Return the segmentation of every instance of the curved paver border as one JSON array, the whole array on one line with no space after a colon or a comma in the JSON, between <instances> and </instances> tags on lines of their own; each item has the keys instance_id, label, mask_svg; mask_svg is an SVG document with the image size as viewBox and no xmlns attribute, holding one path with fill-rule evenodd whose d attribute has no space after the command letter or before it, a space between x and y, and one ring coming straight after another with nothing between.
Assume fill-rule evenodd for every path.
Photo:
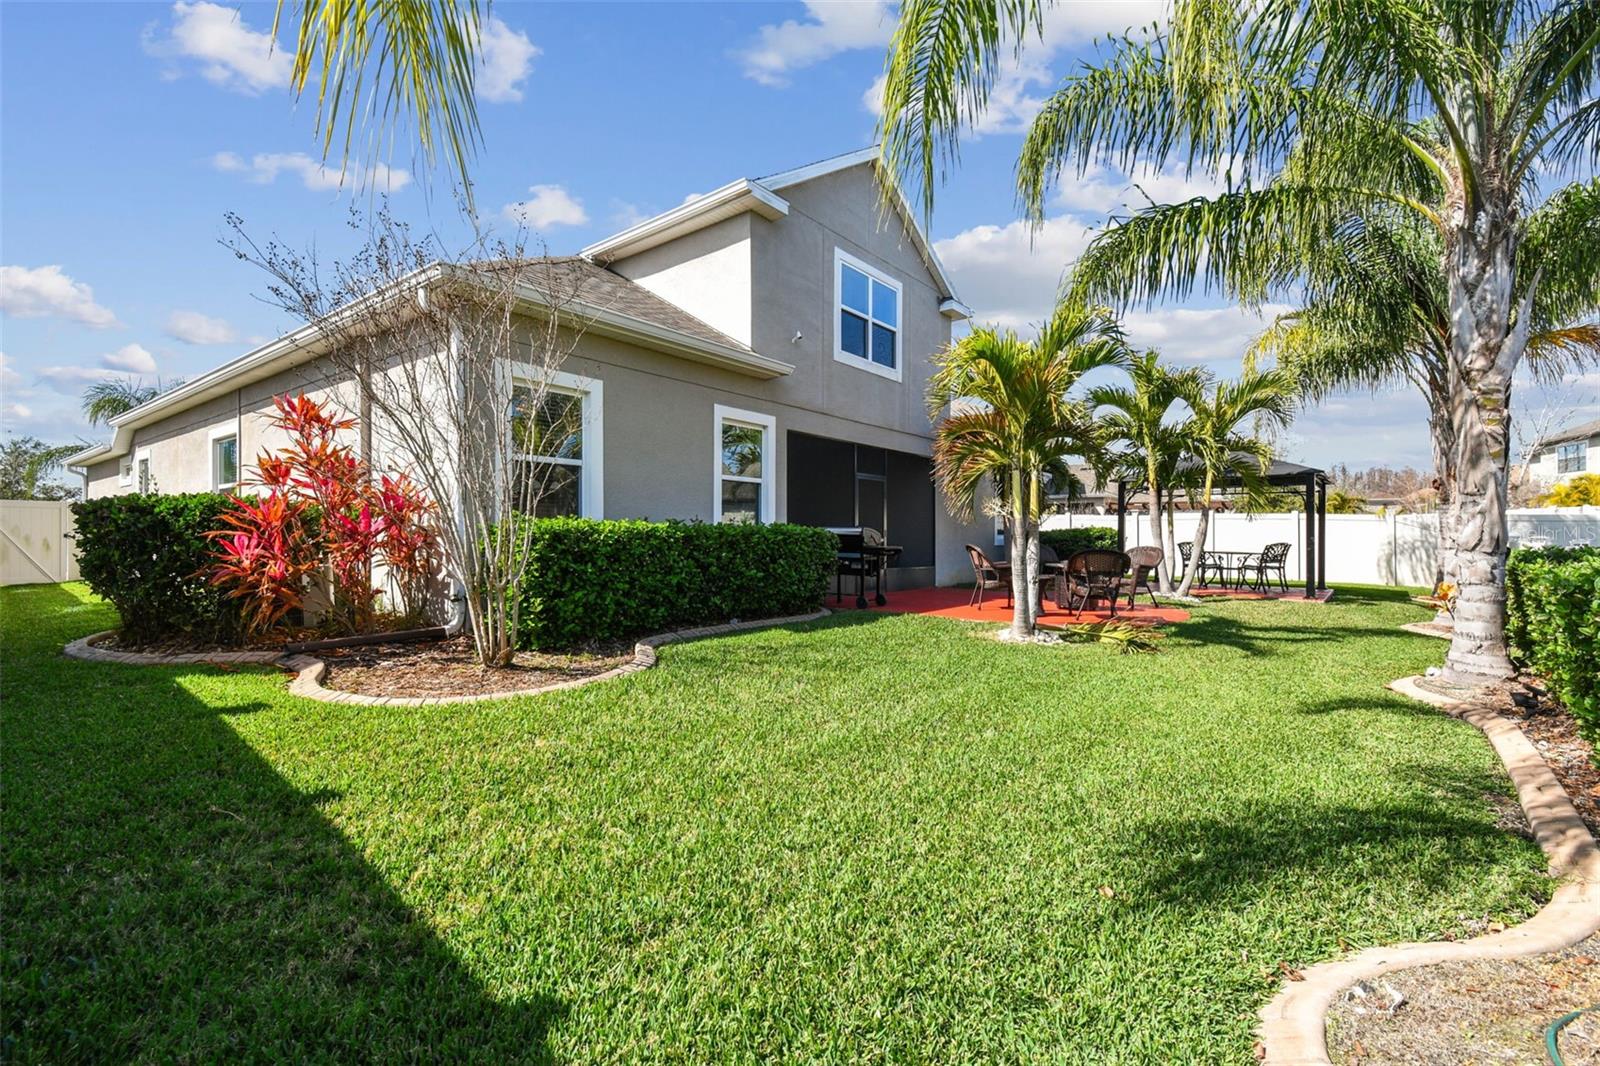
<instances>
[{"instance_id":1,"label":"curved paver border","mask_svg":"<svg viewBox=\"0 0 1600 1066\"><path fill-rule=\"evenodd\" d=\"M525 689L457 696L377 696L328 688L321 684L329 665L323 660L307 654L287 655L273 651L170 653L125 652L96 646L98 642L115 635L115 630L102 631L69 643L63 650L70 658L131 665L232 664L254 663L278 666L296 672L288 687L291 694L324 702L350 705L414 707L480 702L525 696L580 687L655 667L657 660L656 649L666 644L778 626L814 621L832 614L825 608L807 614L736 622L672 631L645 637L636 642L633 656L628 662L598 674Z\"/></svg>"},{"instance_id":2,"label":"curved paver border","mask_svg":"<svg viewBox=\"0 0 1600 1066\"><path fill-rule=\"evenodd\" d=\"M1258 1033L1264 1053L1262 1061L1277 1066L1325 1066L1330 1063L1326 1045L1326 1014L1338 993L1355 982L1397 970L1452 961L1513 958L1550 952L1570 946L1600 930L1600 849L1550 768L1515 722L1486 709L1453 701L1420 687L1415 676L1391 682L1390 689L1434 705L1483 731L1510 774L1533 834L1548 858L1551 874L1564 878L1545 907L1522 924L1493 934L1464 941L1405 944L1367 949L1345 959L1313 965L1303 971L1304 980L1286 984L1261 1011Z\"/></svg>"}]
</instances>

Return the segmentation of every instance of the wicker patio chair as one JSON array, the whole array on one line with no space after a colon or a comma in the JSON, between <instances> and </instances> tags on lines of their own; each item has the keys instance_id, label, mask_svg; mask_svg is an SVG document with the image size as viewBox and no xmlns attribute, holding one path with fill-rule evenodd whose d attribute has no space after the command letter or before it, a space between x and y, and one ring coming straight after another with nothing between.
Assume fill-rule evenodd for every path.
<instances>
[{"instance_id":1,"label":"wicker patio chair","mask_svg":"<svg viewBox=\"0 0 1600 1066\"><path fill-rule=\"evenodd\" d=\"M1131 570L1130 575L1121 581L1120 588L1128 594L1128 605L1131 609L1135 604L1135 595L1141 590L1149 595L1153 605L1157 603L1153 589L1149 582L1150 575L1156 572L1164 558L1164 553L1161 548L1152 546L1135 546L1127 552Z\"/></svg>"},{"instance_id":2,"label":"wicker patio chair","mask_svg":"<svg viewBox=\"0 0 1600 1066\"><path fill-rule=\"evenodd\" d=\"M1008 605L1010 600L1010 580L1008 574L1003 574L979 547L968 543L965 547L974 572L975 584L972 595L969 599L969 606L975 605L981 610L984 591L1003 588L1007 591Z\"/></svg>"},{"instance_id":3,"label":"wicker patio chair","mask_svg":"<svg viewBox=\"0 0 1600 1066\"><path fill-rule=\"evenodd\" d=\"M1075 553L1067 562L1065 572L1067 591L1066 608L1081 616L1083 610L1091 600L1101 600L1109 605L1110 612L1114 615L1121 582L1129 564L1129 557L1120 551L1090 549Z\"/></svg>"}]
</instances>

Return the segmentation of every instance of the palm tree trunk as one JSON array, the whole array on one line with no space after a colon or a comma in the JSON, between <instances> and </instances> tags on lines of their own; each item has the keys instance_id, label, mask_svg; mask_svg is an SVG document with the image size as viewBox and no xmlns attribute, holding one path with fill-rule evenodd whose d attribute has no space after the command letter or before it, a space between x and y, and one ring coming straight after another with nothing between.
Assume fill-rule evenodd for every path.
<instances>
[{"instance_id":1,"label":"palm tree trunk","mask_svg":"<svg viewBox=\"0 0 1600 1066\"><path fill-rule=\"evenodd\" d=\"M1011 574L1013 607L1012 634L1019 639L1028 639L1032 633L1031 613L1029 607L1030 596L1026 585L1028 548L1027 501L1023 491L1023 481L1020 469L1013 468L1010 474L1013 517L1013 534L1011 538Z\"/></svg>"},{"instance_id":2,"label":"palm tree trunk","mask_svg":"<svg viewBox=\"0 0 1600 1066\"><path fill-rule=\"evenodd\" d=\"M1029 619L1030 630L1036 628L1042 608L1040 593L1040 552L1042 516L1040 474L1035 470L1029 475L1029 503L1032 520L1029 525L1027 544Z\"/></svg>"},{"instance_id":3,"label":"palm tree trunk","mask_svg":"<svg viewBox=\"0 0 1600 1066\"><path fill-rule=\"evenodd\" d=\"M1437 556L1435 570L1435 592L1443 585L1455 586L1457 577L1454 492L1455 480L1455 436L1451 414L1451 397L1447 394L1430 396L1430 435L1437 486L1438 525L1437 532ZM1434 620L1441 624L1453 624L1453 617L1449 611L1441 606Z\"/></svg>"},{"instance_id":4,"label":"palm tree trunk","mask_svg":"<svg viewBox=\"0 0 1600 1066\"><path fill-rule=\"evenodd\" d=\"M1170 594L1172 590L1170 560L1164 545L1165 538L1162 520L1162 497L1154 463L1149 463L1147 469L1147 482L1150 498L1150 514L1151 529L1157 546L1163 547L1163 557L1157 568L1158 590L1164 594Z\"/></svg>"},{"instance_id":5,"label":"palm tree trunk","mask_svg":"<svg viewBox=\"0 0 1600 1066\"><path fill-rule=\"evenodd\" d=\"M1514 669L1507 654L1505 569L1508 547L1506 515L1510 443L1510 397L1512 374L1525 348L1536 277L1513 316L1514 242L1507 219L1497 218L1492 207L1458 208L1451 246L1446 255L1454 365L1451 416L1455 431L1455 559L1458 596L1452 643L1446 659L1445 678L1459 682L1479 682L1512 676Z\"/></svg>"},{"instance_id":6,"label":"palm tree trunk","mask_svg":"<svg viewBox=\"0 0 1600 1066\"><path fill-rule=\"evenodd\" d=\"M1213 484L1211 474L1207 472L1201 499L1202 504L1191 549L1191 562L1186 571L1177 590L1177 596L1189 596L1197 572L1201 567L1211 511Z\"/></svg>"}]
</instances>

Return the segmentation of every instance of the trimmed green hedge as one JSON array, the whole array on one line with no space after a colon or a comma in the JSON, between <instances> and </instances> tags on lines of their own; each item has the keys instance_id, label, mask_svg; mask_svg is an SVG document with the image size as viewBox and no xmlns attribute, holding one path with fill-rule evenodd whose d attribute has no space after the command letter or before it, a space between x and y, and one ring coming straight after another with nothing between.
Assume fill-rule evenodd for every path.
<instances>
[{"instance_id":1,"label":"trimmed green hedge","mask_svg":"<svg viewBox=\"0 0 1600 1066\"><path fill-rule=\"evenodd\" d=\"M214 547L204 534L221 527L219 516L232 498L220 492L170 495L132 494L94 499L73 504L81 574L94 591L114 605L122 618L122 631L135 641L156 641L177 637L224 644L238 642L243 630L238 605L197 573L213 561Z\"/></svg>"},{"instance_id":2,"label":"trimmed green hedge","mask_svg":"<svg viewBox=\"0 0 1600 1066\"><path fill-rule=\"evenodd\" d=\"M1094 549L1118 549L1116 528L1080 527L1078 528L1046 530L1040 532L1041 543L1054 549L1061 558L1065 559L1079 551Z\"/></svg>"},{"instance_id":3,"label":"trimmed green hedge","mask_svg":"<svg viewBox=\"0 0 1600 1066\"><path fill-rule=\"evenodd\" d=\"M1508 636L1515 650L1528 667L1546 679L1553 694L1574 714L1589 737L1600 737L1600 549L1588 548L1516 549L1507 564Z\"/></svg>"},{"instance_id":4,"label":"trimmed green hedge","mask_svg":"<svg viewBox=\"0 0 1600 1066\"><path fill-rule=\"evenodd\" d=\"M793 525L710 525L698 523L568 519L527 519L530 557L522 586L520 644L529 648L568 648L596 641L620 640L682 627L802 613L819 608L835 569L837 538L825 529Z\"/></svg>"}]
</instances>

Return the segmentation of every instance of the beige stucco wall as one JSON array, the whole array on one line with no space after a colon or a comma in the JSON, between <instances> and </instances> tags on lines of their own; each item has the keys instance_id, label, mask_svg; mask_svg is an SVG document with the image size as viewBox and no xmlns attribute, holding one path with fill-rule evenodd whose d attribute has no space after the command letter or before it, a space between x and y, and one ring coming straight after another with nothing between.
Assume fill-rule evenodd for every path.
<instances>
[{"instance_id":1,"label":"beige stucco wall","mask_svg":"<svg viewBox=\"0 0 1600 1066\"><path fill-rule=\"evenodd\" d=\"M1565 474L1558 473L1558 448L1553 446L1539 451L1529 465L1529 476L1537 483L1548 487L1568 481L1582 473L1600 473L1600 437L1592 437L1587 440L1585 470L1578 472L1572 472Z\"/></svg>"},{"instance_id":2,"label":"beige stucco wall","mask_svg":"<svg viewBox=\"0 0 1600 1066\"><path fill-rule=\"evenodd\" d=\"M755 350L796 365L792 375L764 381L594 334L583 336L563 371L603 385L600 419L604 516L710 521L717 489L715 406L719 404L772 417L776 421L774 491L776 519L787 518L788 434L791 430L920 455L930 454L932 429L923 401L932 355L949 341L950 323L938 313L941 295L897 216L882 217L870 170L863 166L783 190L791 213L773 223L754 215L742 216L616 266L694 311L695 293L724 301L720 312L701 302L701 317L736 337L738 305L745 300L748 335ZM248 465L262 449L282 444L267 424L273 395L303 390L355 413L354 387L336 382L329 360L319 359L135 431L134 455L148 451L158 491L183 492L211 489L210 431L220 426L241 425L241 463ZM901 381L895 382L834 359L834 254L839 247L902 284ZM994 539L991 520L956 521L936 502L935 572L916 576L948 583L971 578L962 544L988 545ZM124 492L113 460L89 470L89 496ZM746 256L756 300L741 295L736 263ZM699 275L687 265L698 248L711 260ZM539 331L529 322L524 329L530 341Z\"/></svg>"},{"instance_id":3,"label":"beige stucco wall","mask_svg":"<svg viewBox=\"0 0 1600 1066\"><path fill-rule=\"evenodd\" d=\"M746 345L752 345L753 308L751 227L757 216L746 214L724 220L613 264L614 270Z\"/></svg>"}]
</instances>

